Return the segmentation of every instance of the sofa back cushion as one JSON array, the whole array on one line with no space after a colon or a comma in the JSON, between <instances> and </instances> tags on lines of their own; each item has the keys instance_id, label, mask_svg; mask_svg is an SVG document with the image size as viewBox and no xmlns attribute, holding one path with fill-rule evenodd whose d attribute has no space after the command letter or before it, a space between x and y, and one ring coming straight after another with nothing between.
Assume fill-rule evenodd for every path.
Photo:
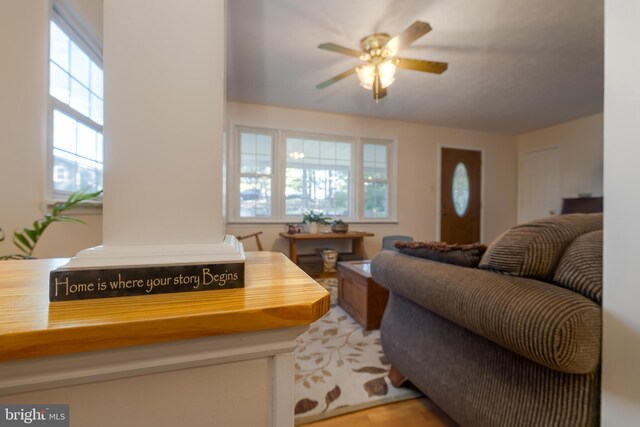
<instances>
[{"instance_id":1,"label":"sofa back cushion","mask_svg":"<svg viewBox=\"0 0 640 427\"><path fill-rule=\"evenodd\" d=\"M602 213L594 214L572 214L549 217L516 226L501 235L489 246L480 263L479 268L503 273L516 276L533 278L546 281L552 281L555 271L562 256L571 243L578 237L589 232L602 229Z\"/></svg>"},{"instance_id":2,"label":"sofa back cushion","mask_svg":"<svg viewBox=\"0 0 640 427\"><path fill-rule=\"evenodd\" d=\"M554 276L554 282L559 285L577 292L587 297L600 304L602 303L603 239L603 230L597 230L578 237L568 248L562 257Z\"/></svg>"}]
</instances>

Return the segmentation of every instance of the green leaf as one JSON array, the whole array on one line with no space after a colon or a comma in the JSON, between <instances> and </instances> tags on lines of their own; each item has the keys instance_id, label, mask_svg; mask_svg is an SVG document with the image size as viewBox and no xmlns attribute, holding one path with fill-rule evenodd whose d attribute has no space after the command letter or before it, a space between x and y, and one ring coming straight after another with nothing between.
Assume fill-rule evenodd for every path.
<instances>
[{"instance_id":1,"label":"green leaf","mask_svg":"<svg viewBox=\"0 0 640 427\"><path fill-rule=\"evenodd\" d=\"M72 217L68 216L60 216L56 218L55 221L60 222L72 222L82 224L86 224L84 221L77 218Z\"/></svg>"},{"instance_id":2,"label":"green leaf","mask_svg":"<svg viewBox=\"0 0 640 427\"><path fill-rule=\"evenodd\" d=\"M61 213L80 203L90 200L94 200L101 195L103 190L92 192L88 192L80 191L70 194L66 202L56 204L51 208L51 212L44 215L44 217L33 222L33 229L23 228L21 232L14 232L13 241L14 245L25 254L12 254L0 256L0 260L17 259L30 259L37 243L48 226L54 222L67 222L85 224L82 220L69 216L62 216ZM5 236L4 232L0 228L0 242L4 240Z\"/></svg>"},{"instance_id":3,"label":"green leaf","mask_svg":"<svg viewBox=\"0 0 640 427\"><path fill-rule=\"evenodd\" d=\"M31 257L27 255L17 254L12 254L8 255L0 256L0 260L21 260L30 259Z\"/></svg>"},{"instance_id":4,"label":"green leaf","mask_svg":"<svg viewBox=\"0 0 640 427\"><path fill-rule=\"evenodd\" d=\"M31 241L32 243L33 241L32 248L39 238L39 233L34 230L24 228L23 231L23 236L26 234Z\"/></svg>"},{"instance_id":5,"label":"green leaf","mask_svg":"<svg viewBox=\"0 0 640 427\"><path fill-rule=\"evenodd\" d=\"M18 249L26 254L30 254L32 251L26 239L24 236L20 235L16 233L15 232L13 242L14 244ZM24 242L27 242L25 246Z\"/></svg>"},{"instance_id":6,"label":"green leaf","mask_svg":"<svg viewBox=\"0 0 640 427\"><path fill-rule=\"evenodd\" d=\"M29 249L33 249L30 242L28 240L24 235L18 232L15 232L14 234L14 238L18 240L18 241Z\"/></svg>"}]
</instances>

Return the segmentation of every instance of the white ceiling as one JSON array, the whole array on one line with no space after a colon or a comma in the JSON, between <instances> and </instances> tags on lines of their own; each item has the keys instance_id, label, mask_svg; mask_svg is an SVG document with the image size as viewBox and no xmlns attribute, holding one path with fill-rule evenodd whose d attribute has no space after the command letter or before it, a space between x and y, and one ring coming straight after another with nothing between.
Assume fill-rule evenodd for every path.
<instances>
[{"instance_id":1,"label":"white ceiling","mask_svg":"<svg viewBox=\"0 0 640 427\"><path fill-rule=\"evenodd\" d=\"M603 0L228 0L227 99L235 101L383 118L451 127L519 134L603 111ZM376 105L370 91L360 88L355 74L323 90L315 90L315 85L358 64L359 59L318 49L319 43L332 42L358 50L360 38L375 32L387 32L393 37L416 20L426 21L433 27L432 31L398 54L402 57L449 62L449 69L442 76L407 70L398 70L395 83L389 87L387 97Z\"/></svg>"}]
</instances>

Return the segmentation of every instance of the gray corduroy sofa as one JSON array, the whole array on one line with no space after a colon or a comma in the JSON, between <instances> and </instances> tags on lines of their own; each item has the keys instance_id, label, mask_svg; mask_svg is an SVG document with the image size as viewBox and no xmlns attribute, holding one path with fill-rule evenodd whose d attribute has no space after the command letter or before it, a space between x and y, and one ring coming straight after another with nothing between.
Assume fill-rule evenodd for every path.
<instances>
[{"instance_id":1,"label":"gray corduroy sofa","mask_svg":"<svg viewBox=\"0 0 640 427\"><path fill-rule=\"evenodd\" d=\"M381 339L384 350L392 365L462 426L554 426L595 426L599 424L602 274L602 214L575 214L553 217L514 227L491 244L481 260L479 268L467 268L387 251L377 254L372 261L372 274L375 281L390 290L390 298L381 324Z\"/></svg>"}]
</instances>

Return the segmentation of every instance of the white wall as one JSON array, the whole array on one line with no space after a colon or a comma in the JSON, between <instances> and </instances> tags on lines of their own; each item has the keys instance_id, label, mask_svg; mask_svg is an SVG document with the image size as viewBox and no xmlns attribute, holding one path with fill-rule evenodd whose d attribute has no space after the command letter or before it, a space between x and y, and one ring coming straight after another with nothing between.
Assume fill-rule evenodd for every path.
<instances>
[{"instance_id":1,"label":"white wall","mask_svg":"<svg viewBox=\"0 0 640 427\"><path fill-rule=\"evenodd\" d=\"M603 114L599 113L551 127L520 135L517 138L519 156L527 152L536 151L553 146L560 147L561 163L561 194L562 198L571 197L577 197L578 193L590 193L594 196L601 196L603 189Z\"/></svg>"},{"instance_id":2,"label":"white wall","mask_svg":"<svg viewBox=\"0 0 640 427\"><path fill-rule=\"evenodd\" d=\"M640 147L640 52L635 43L640 39L640 2L624 0L605 0L605 113L604 118L605 140L605 169L604 176L606 199L605 204L603 325L604 339L603 346L602 425L619 427L636 426L640 423L640 288L638 284L638 256L637 243L640 238L640 222L637 217L640 210L640 198L638 194Z\"/></svg>"},{"instance_id":3,"label":"white wall","mask_svg":"<svg viewBox=\"0 0 640 427\"><path fill-rule=\"evenodd\" d=\"M484 240L488 242L509 227L515 224L516 214L517 149L514 136L429 126L419 124L257 105L229 102L226 107L229 124L229 140L233 142L233 125L240 125L343 135L398 139L398 224L352 224L351 229L375 232L375 238L365 238L365 250L370 257L381 248L381 238L386 235L405 234L420 240L432 240L436 238L437 170L438 149L440 145L484 150ZM288 251L287 243L276 235L283 230L283 225L245 225L231 224L227 226L227 233L241 235L261 230L265 233L262 238L266 250ZM245 250L255 250L255 243L246 240Z\"/></svg>"},{"instance_id":4,"label":"white wall","mask_svg":"<svg viewBox=\"0 0 640 427\"><path fill-rule=\"evenodd\" d=\"M32 0L26 1L0 0L0 54L4 59L0 68L0 192L1 209L0 225L8 236L6 241L0 244L0 254L13 253L15 249L10 241L14 230L29 225L44 212L44 202L46 198L46 152L48 41L49 4L47 0ZM80 217L88 222L87 226L72 224L54 224L46 233L35 254L40 257L71 256L81 249L99 244L101 240L101 222L99 217L81 214Z\"/></svg>"}]
</instances>

